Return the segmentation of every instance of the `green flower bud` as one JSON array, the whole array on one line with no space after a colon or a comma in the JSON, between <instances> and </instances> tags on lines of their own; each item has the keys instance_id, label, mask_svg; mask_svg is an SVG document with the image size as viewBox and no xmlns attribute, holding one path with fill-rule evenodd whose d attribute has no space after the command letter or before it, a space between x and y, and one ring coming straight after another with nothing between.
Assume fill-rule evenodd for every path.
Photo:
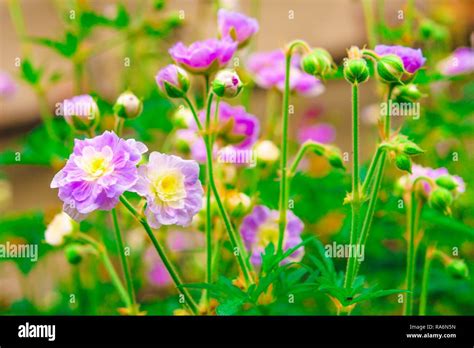
<instances>
[{"instance_id":1,"label":"green flower bud","mask_svg":"<svg viewBox=\"0 0 474 348\"><path fill-rule=\"evenodd\" d=\"M453 197L451 193L447 190L445 188L439 187L432 191L428 199L431 207L440 211L445 214L449 214L450 213L450 209L449 208L451 205L453 201Z\"/></svg>"},{"instance_id":2,"label":"green flower bud","mask_svg":"<svg viewBox=\"0 0 474 348\"><path fill-rule=\"evenodd\" d=\"M226 195L225 201L226 207L231 216L238 218L243 216L247 214L250 209L252 204L251 200L249 196L241 192L233 191L229 191Z\"/></svg>"},{"instance_id":3,"label":"green flower bud","mask_svg":"<svg viewBox=\"0 0 474 348\"><path fill-rule=\"evenodd\" d=\"M348 59L344 64L343 72L345 79L352 84L359 84L364 82L368 80L369 76L369 70L366 61L362 58L356 58L352 59Z\"/></svg>"},{"instance_id":4,"label":"green flower bud","mask_svg":"<svg viewBox=\"0 0 474 348\"><path fill-rule=\"evenodd\" d=\"M442 175L436 179L436 184L439 186L451 191L457 188L458 184L457 183L452 176L448 175Z\"/></svg>"},{"instance_id":5,"label":"green flower bud","mask_svg":"<svg viewBox=\"0 0 474 348\"><path fill-rule=\"evenodd\" d=\"M402 150L406 155L411 156L417 155L425 152L416 144L410 141L407 141L401 145L402 149Z\"/></svg>"},{"instance_id":6,"label":"green flower bud","mask_svg":"<svg viewBox=\"0 0 474 348\"><path fill-rule=\"evenodd\" d=\"M218 97L232 98L236 97L242 89L243 85L237 73L233 70L225 69L217 73L215 78L212 84L213 91Z\"/></svg>"},{"instance_id":7,"label":"green flower bud","mask_svg":"<svg viewBox=\"0 0 474 348\"><path fill-rule=\"evenodd\" d=\"M457 259L453 259L446 267L446 269L451 276L456 279L464 279L468 278L469 272L468 268L464 261L464 260Z\"/></svg>"},{"instance_id":8,"label":"green flower bud","mask_svg":"<svg viewBox=\"0 0 474 348\"><path fill-rule=\"evenodd\" d=\"M326 154L325 154L328 161L334 168L343 169L345 168L343 162L342 155L339 149L335 147L332 147L328 146L326 150Z\"/></svg>"},{"instance_id":9,"label":"green flower bud","mask_svg":"<svg viewBox=\"0 0 474 348\"><path fill-rule=\"evenodd\" d=\"M395 158L395 164L397 168L403 171L406 171L410 173L412 172L411 167L412 169L412 163L410 157L404 154L397 154Z\"/></svg>"},{"instance_id":10,"label":"green flower bud","mask_svg":"<svg viewBox=\"0 0 474 348\"><path fill-rule=\"evenodd\" d=\"M69 263L75 265L81 262L82 258L82 246L79 244L74 243L76 244L70 244L65 247L65 256Z\"/></svg>"},{"instance_id":11,"label":"green flower bud","mask_svg":"<svg viewBox=\"0 0 474 348\"><path fill-rule=\"evenodd\" d=\"M403 85L397 86L397 87L394 92L394 98L397 103L413 103L419 100L423 95L419 90L417 86L413 84L406 84L408 85Z\"/></svg>"},{"instance_id":12,"label":"green flower bud","mask_svg":"<svg viewBox=\"0 0 474 348\"><path fill-rule=\"evenodd\" d=\"M385 55L380 58L377 62L377 71L380 79L384 82L389 84L396 83L401 83L407 79L410 74L405 71L403 63L401 59L396 55Z\"/></svg>"},{"instance_id":13,"label":"green flower bud","mask_svg":"<svg viewBox=\"0 0 474 348\"><path fill-rule=\"evenodd\" d=\"M114 106L114 113L118 116L122 118L128 119L132 119L138 117L141 113L143 109L143 104L141 100L135 95L130 91L126 91L119 96Z\"/></svg>"},{"instance_id":14,"label":"green flower bud","mask_svg":"<svg viewBox=\"0 0 474 348\"><path fill-rule=\"evenodd\" d=\"M301 65L303 70L307 73L311 75L319 77L323 77L327 75L332 72L334 65L333 60L329 52L324 49L320 48L316 48L311 52L305 55L302 60Z\"/></svg>"}]
</instances>

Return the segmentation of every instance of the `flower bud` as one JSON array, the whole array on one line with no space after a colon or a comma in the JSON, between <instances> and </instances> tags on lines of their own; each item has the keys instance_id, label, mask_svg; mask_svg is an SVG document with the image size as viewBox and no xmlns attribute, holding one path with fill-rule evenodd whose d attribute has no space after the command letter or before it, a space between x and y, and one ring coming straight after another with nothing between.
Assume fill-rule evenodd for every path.
<instances>
[{"instance_id":1,"label":"flower bud","mask_svg":"<svg viewBox=\"0 0 474 348\"><path fill-rule=\"evenodd\" d=\"M180 98L185 96L189 88L189 79L188 75L185 70L175 65L171 64L159 71L155 78L157 84L161 91L171 98Z\"/></svg>"},{"instance_id":2,"label":"flower bud","mask_svg":"<svg viewBox=\"0 0 474 348\"><path fill-rule=\"evenodd\" d=\"M349 59L345 62L343 72L345 79L352 84L359 84L364 82L368 80L369 76L369 70L366 61L362 58L352 58L354 59Z\"/></svg>"},{"instance_id":3,"label":"flower bud","mask_svg":"<svg viewBox=\"0 0 474 348\"><path fill-rule=\"evenodd\" d=\"M172 119L173 125L177 128L183 129L188 128L192 125L194 121L194 117L192 113L191 109L188 108L181 105L173 115Z\"/></svg>"},{"instance_id":4,"label":"flower bud","mask_svg":"<svg viewBox=\"0 0 474 348\"><path fill-rule=\"evenodd\" d=\"M415 84L409 84L405 85L402 85L398 86L394 92L394 98L397 103L414 103L418 101L423 95Z\"/></svg>"},{"instance_id":5,"label":"flower bud","mask_svg":"<svg viewBox=\"0 0 474 348\"><path fill-rule=\"evenodd\" d=\"M257 143L254 149L256 152L257 157L257 161L260 161L264 163L268 163L270 164L275 162L279 159L280 155L280 151L278 147L271 141L267 140L264 140Z\"/></svg>"},{"instance_id":6,"label":"flower bud","mask_svg":"<svg viewBox=\"0 0 474 348\"><path fill-rule=\"evenodd\" d=\"M69 263L75 265L81 262L82 258L82 250L81 252L82 247L80 244L74 243L66 246L65 251L65 256Z\"/></svg>"},{"instance_id":7,"label":"flower bud","mask_svg":"<svg viewBox=\"0 0 474 348\"><path fill-rule=\"evenodd\" d=\"M141 113L143 109L143 104L141 100L135 95L130 91L126 91L119 96L114 106L114 113L118 116L122 118L128 119L132 119L138 117Z\"/></svg>"},{"instance_id":8,"label":"flower bud","mask_svg":"<svg viewBox=\"0 0 474 348\"><path fill-rule=\"evenodd\" d=\"M73 128L78 131L84 132L95 129L99 123L100 119L100 113L96 101L89 95L79 95L70 99L66 99L61 103L62 113L67 123Z\"/></svg>"},{"instance_id":9,"label":"flower bud","mask_svg":"<svg viewBox=\"0 0 474 348\"><path fill-rule=\"evenodd\" d=\"M329 74L333 69L334 63L332 58L329 52L324 49L320 48L316 48L311 52L305 55L302 60L301 65L303 70L307 73L311 75L319 77L323 77Z\"/></svg>"},{"instance_id":10,"label":"flower bud","mask_svg":"<svg viewBox=\"0 0 474 348\"><path fill-rule=\"evenodd\" d=\"M423 150L416 144L410 141L405 141L401 146L402 150L406 155L410 156L414 156L425 152Z\"/></svg>"},{"instance_id":11,"label":"flower bud","mask_svg":"<svg viewBox=\"0 0 474 348\"><path fill-rule=\"evenodd\" d=\"M63 244L65 240L66 236L70 235L73 231L74 227L73 220L64 212L60 212L62 213L57 214L49 224L45 232L45 242L53 246L59 246Z\"/></svg>"},{"instance_id":12,"label":"flower bud","mask_svg":"<svg viewBox=\"0 0 474 348\"><path fill-rule=\"evenodd\" d=\"M397 154L395 158L395 164L397 168L403 171L408 171L406 172L412 173L411 166L412 168L412 163L410 158L407 155L403 154Z\"/></svg>"},{"instance_id":13,"label":"flower bud","mask_svg":"<svg viewBox=\"0 0 474 348\"><path fill-rule=\"evenodd\" d=\"M436 184L439 186L451 191L457 188L458 184L457 183L452 176L448 175L442 175L436 179Z\"/></svg>"},{"instance_id":14,"label":"flower bud","mask_svg":"<svg viewBox=\"0 0 474 348\"><path fill-rule=\"evenodd\" d=\"M439 187L432 191L429 197L429 203L431 207L440 211L445 214L449 214L450 213L450 209L449 208L453 201L453 197L451 193L447 190L445 188Z\"/></svg>"},{"instance_id":15,"label":"flower bud","mask_svg":"<svg viewBox=\"0 0 474 348\"><path fill-rule=\"evenodd\" d=\"M236 97L242 89L243 85L237 73L234 70L227 69L219 71L216 75L212 85L213 91L218 97L232 98Z\"/></svg>"},{"instance_id":16,"label":"flower bud","mask_svg":"<svg viewBox=\"0 0 474 348\"><path fill-rule=\"evenodd\" d=\"M451 276L456 279L465 279L469 276L469 271L467 266L464 261L464 260L457 259L453 259L447 264L446 269Z\"/></svg>"},{"instance_id":17,"label":"flower bud","mask_svg":"<svg viewBox=\"0 0 474 348\"><path fill-rule=\"evenodd\" d=\"M226 196L226 200L225 201L226 207L231 215L236 218L244 216L250 210L252 203L250 197L244 193L233 190L228 192Z\"/></svg>"},{"instance_id":18,"label":"flower bud","mask_svg":"<svg viewBox=\"0 0 474 348\"><path fill-rule=\"evenodd\" d=\"M335 147L330 146L326 146L326 157L331 165L335 168L341 169L345 169L343 162L342 155L339 149Z\"/></svg>"},{"instance_id":19,"label":"flower bud","mask_svg":"<svg viewBox=\"0 0 474 348\"><path fill-rule=\"evenodd\" d=\"M405 71L403 63L401 59L396 55L390 54L381 57L377 62L377 71L380 79L384 82L389 84L394 83L402 83L402 80L406 80L407 76L412 75Z\"/></svg>"}]
</instances>

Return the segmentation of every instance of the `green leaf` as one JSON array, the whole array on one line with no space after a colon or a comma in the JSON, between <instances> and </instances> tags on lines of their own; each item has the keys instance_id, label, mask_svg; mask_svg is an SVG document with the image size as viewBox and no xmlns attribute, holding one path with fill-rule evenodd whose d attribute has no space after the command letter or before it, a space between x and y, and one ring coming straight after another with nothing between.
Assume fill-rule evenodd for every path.
<instances>
[{"instance_id":1,"label":"green leaf","mask_svg":"<svg viewBox=\"0 0 474 348\"><path fill-rule=\"evenodd\" d=\"M35 68L31 62L28 58L24 58L22 61L21 68L21 77L27 82L32 85L34 85L38 84L42 76L43 70L42 68Z\"/></svg>"}]
</instances>

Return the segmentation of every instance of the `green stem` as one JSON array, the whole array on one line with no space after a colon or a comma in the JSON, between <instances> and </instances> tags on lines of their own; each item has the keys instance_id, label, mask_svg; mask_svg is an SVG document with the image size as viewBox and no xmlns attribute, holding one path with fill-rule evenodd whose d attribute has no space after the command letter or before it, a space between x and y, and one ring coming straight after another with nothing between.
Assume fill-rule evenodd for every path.
<instances>
[{"instance_id":1,"label":"green stem","mask_svg":"<svg viewBox=\"0 0 474 348\"><path fill-rule=\"evenodd\" d=\"M412 189L408 213L408 246L407 259L406 282L408 291L404 309L404 315L413 315L413 308L415 284L416 251L415 239L418 228L418 224L421 211L422 203L417 201L415 186L418 181L416 179L413 184Z\"/></svg>"},{"instance_id":2,"label":"green stem","mask_svg":"<svg viewBox=\"0 0 474 348\"><path fill-rule=\"evenodd\" d=\"M358 230L359 226L360 204L359 189L359 128L358 105L358 84L352 84L352 129L353 133L352 136L353 142L352 146L353 154L352 194L351 207L351 225L350 244L351 248L354 246L359 236ZM352 252L347 263L344 285L345 288L351 288L354 280L356 259Z\"/></svg>"},{"instance_id":3,"label":"green stem","mask_svg":"<svg viewBox=\"0 0 474 348\"><path fill-rule=\"evenodd\" d=\"M307 50L309 50L309 48L305 42L300 40L296 40L289 44L285 56L285 83L282 107L282 127L281 150L280 175L281 174L279 198L279 233L277 249L277 254L283 254L283 244L287 221L287 210L289 191L287 184L288 177L287 174L288 139L288 125L290 85L290 71L292 54L294 47L301 46Z\"/></svg>"},{"instance_id":4,"label":"green stem","mask_svg":"<svg viewBox=\"0 0 474 348\"><path fill-rule=\"evenodd\" d=\"M204 135L205 139L207 158L207 175L208 181L214 195L221 216L228 232L230 241L237 258L239 265L243 273L245 279L248 284L253 284L254 282L251 273L251 266L246 260L246 252L240 239L236 233L221 199L215 183L213 166L211 138L209 126L210 124L211 106L213 98L213 93L209 93L207 104L206 119L206 131Z\"/></svg>"},{"instance_id":5,"label":"green stem","mask_svg":"<svg viewBox=\"0 0 474 348\"><path fill-rule=\"evenodd\" d=\"M324 146L319 143L312 141L306 141L306 142L302 144L288 173L289 178L293 177L296 173L299 164L303 158L306 153L307 152L312 150L317 153L323 153L324 149Z\"/></svg>"},{"instance_id":6,"label":"green stem","mask_svg":"<svg viewBox=\"0 0 474 348\"><path fill-rule=\"evenodd\" d=\"M358 243L361 248L365 248L372 222L379 192L380 191L387 154L384 150L380 155L379 163L378 168L376 166L377 171L375 172L374 185L369 201L369 204L365 215L360 234L358 239ZM390 85L388 89L387 97L386 102L388 107L391 98L393 88L394 87ZM354 273L353 280L357 277L358 272L360 268L360 262L355 262L354 267ZM390 111L387 106L387 113L385 116L385 120L390 120ZM367 188L371 180L366 180L367 185L363 185ZM390 132L386 133L388 139ZM389 131L391 126L388 126ZM378 147L381 148L382 144Z\"/></svg>"},{"instance_id":7,"label":"green stem","mask_svg":"<svg viewBox=\"0 0 474 348\"><path fill-rule=\"evenodd\" d=\"M37 85L36 91L38 99L39 106L40 112L40 116L45 126L45 128L49 138L54 140L58 139L55 133L53 126L53 121L51 113L49 110L46 94L42 88L38 86Z\"/></svg>"},{"instance_id":8,"label":"green stem","mask_svg":"<svg viewBox=\"0 0 474 348\"><path fill-rule=\"evenodd\" d=\"M389 139L390 137L391 126L390 111L389 109L390 103L391 98L393 90L395 86L394 84L390 84L388 87L387 102L387 113L385 117L384 131L385 139Z\"/></svg>"},{"instance_id":9,"label":"green stem","mask_svg":"<svg viewBox=\"0 0 474 348\"><path fill-rule=\"evenodd\" d=\"M368 40L369 46L371 48L375 47L377 40L376 36L376 32L374 23L374 19L373 0L363 0L362 3L364 15L364 18L366 26L366 32Z\"/></svg>"},{"instance_id":10,"label":"green stem","mask_svg":"<svg viewBox=\"0 0 474 348\"><path fill-rule=\"evenodd\" d=\"M426 315L427 299L428 295L429 283L429 275L431 263L433 259L432 254L433 256L433 251L434 247L433 246L429 246L426 251L424 265L422 283L421 293L420 298L419 315Z\"/></svg>"},{"instance_id":11,"label":"green stem","mask_svg":"<svg viewBox=\"0 0 474 348\"><path fill-rule=\"evenodd\" d=\"M183 98L183 99L186 103L190 109L192 113L199 130L200 131L202 132L203 131L203 127L200 121L195 108L194 107L190 99L185 95Z\"/></svg>"},{"instance_id":12,"label":"green stem","mask_svg":"<svg viewBox=\"0 0 474 348\"><path fill-rule=\"evenodd\" d=\"M91 245L98 253L105 267L111 278L112 282L119 294L121 298L128 308L130 308L131 304L130 298L128 297L127 292L124 287L111 262L107 252L103 244L99 243L95 239L84 233L78 232L76 234L79 239Z\"/></svg>"},{"instance_id":13,"label":"green stem","mask_svg":"<svg viewBox=\"0 0 474 348\"><path fill-rule=\"evenodd\" d=\"M115 118L115 131L116 133L119 137L122 136L124 124L124 119L116 115Z\"/></svg>"},{"instance_id":14,"label":"green stem","mask_svg":"<svg viewBox=\"0 0 474 348\"><path fill-rule=\"evenodd\" d=\"M109 257L104 247L102 245L99 251L99 254L104 265L111 278L112 282L118 291L121 298L129 309L132 305L125 289L111 262Z\"/></svg>"},{"instance_id":15,"label":"green stem","mask_svg":"<svg viewBox=\"0 0 474 348\"><path fill-rule=\"evenodd\" d=\"M83 81L84 65L82 61L74 61L73 64L74 76L75 88L75 92L77 95L82 94L83 90Z\"/></svg>"},{"instance_id":16,"label":"green stem","mask_svg":"<svg viewBox=\"0 0 474 348\"><path fill-rule=\"evenodd\" d=\"M130 272L130 268L124 251L124 246L122 237L118 221L116 209L114 207L111 212L113 220L115 233L116 235L117 246L121 261L125 279L126 281L128 293L131 305L129 308L131 315L137 315L137 308L134 288L133 283Z\"/></svg>"},{"instance_id":17,"label":"green stem","mask_svg":"<svg viewBox=\"0 0 474 348\"><path fill-rule=\"evenodd\" d=\"M120 200L122 203L138 221L144 228L147 233L165 266L179 291L182 293L186 301L185 303L192 312L193 314L197 315L199 311L198 307L194 300L187 289L183 287L183 283L175 268L167 256L163 248L158 241L155 236L151 228L144 217L142 216L124 196L120 196Z\"/></svg>"},{"instance_id":18,"label":"green stem","mask_svg":"<svg viewBox=\"0 0 474 348\"><path fill-rule=\"evenodd\" d=\"M385 149L384 145L380 145L379 147L378 145L376 152L372 161L370 165L366 176L363 183L362 190L362 196L365 197L365 196L368 192L369 186L373 179L375 173L375 169L376 169L379 162L382 154Z\"/></svg>"}]
</instances>

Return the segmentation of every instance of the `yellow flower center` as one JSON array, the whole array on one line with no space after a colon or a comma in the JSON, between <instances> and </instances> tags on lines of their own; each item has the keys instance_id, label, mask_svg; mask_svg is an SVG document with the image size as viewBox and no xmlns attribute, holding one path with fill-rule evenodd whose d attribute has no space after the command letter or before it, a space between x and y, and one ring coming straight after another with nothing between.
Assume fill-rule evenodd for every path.
<instances>
[{"instance_id":1,"label":"yellow flower center","mask_svg":"<svg viewBox=\"0 0 474 348\"><path fill-rule=\"evenodd\" d=\"M184 185L184 178L182 174L178 171L172 171L163 174L152 180L152 190L157 198L163 202L174 202L179 201L186 197L186 193Z\"/></svg>"},{"instance_id":2,"label":"yellow flower center","mask_svg":"<svg viewBox=\"0 0 474 348\"><path fill-rule=\"evenodd\" d=\"M76 160L77 165L87 174L86 180L93 181L98 179L112 172L113 170L113 166L111 162L112 158L112 154L110 149L105 150L101 152L94 150L90 148L84 151L83 155Z\"/></svg>"},{"instance_id":3,"label":"yellow flower center","mask_svg":"<svg viewBox=\"0 0 474 348\"><path fill-rule=\"evenodd\" d=\"M259 228L258 237L258 245L262 247L266 247L268 244L273 243L273 244L276 248L278 244L279 234L279 230L278 225L275 221L271 221L264 224Z\"/></svg>"}]
</instances>

